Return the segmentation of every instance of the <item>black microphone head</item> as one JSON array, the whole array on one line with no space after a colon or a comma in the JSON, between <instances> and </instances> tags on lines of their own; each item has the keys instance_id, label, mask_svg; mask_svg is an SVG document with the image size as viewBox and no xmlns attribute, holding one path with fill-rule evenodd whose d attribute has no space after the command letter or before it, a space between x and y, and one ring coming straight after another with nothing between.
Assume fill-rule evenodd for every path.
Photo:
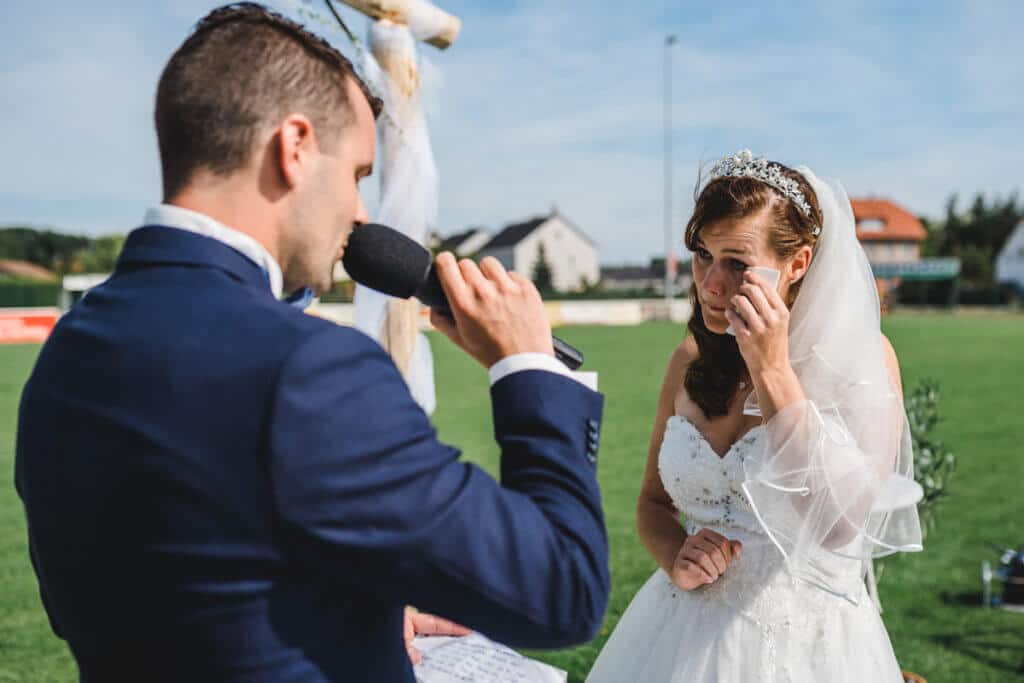
<instances>
[{"instance_id":1,"label":"black microphone head","mask_svg":"<svg viewBox=\"0 0 1024 683\"><path fill-rule=\"evenodd\" d=\"M350 235L342 260L345 270L354 281L388 295L404 299L415 295L427 276L432 264L432 254L417 242L398 231L380 224L365 224L355 228Z\"/></svg>"}]
</instances>

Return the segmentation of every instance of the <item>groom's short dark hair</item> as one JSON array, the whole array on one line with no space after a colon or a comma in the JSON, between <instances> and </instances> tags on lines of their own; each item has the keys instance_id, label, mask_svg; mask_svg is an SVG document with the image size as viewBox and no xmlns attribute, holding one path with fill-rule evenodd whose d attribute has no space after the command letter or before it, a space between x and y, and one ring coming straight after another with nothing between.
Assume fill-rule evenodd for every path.
<instances>
[{"instance_id":1,"label":"groom's short dark hair","mask_svg":"<svg viewBox=\"0 0 1024 683\"><path fill-rule=\"evenodd\" d=\"M295 22L254 3L237 3L218 8L203 18L171 58L161 76L156 95L155 120L161 160L165 200L181 190L196 170L203 168L224 176L242 167L247 162L260 133L277 124L290 112L302 113L310 119L322 144L330 144L352 118L345 79L352 78L369 102L375 117L381 112L381 101L372 95L347 58L330 45Z\"/></svg>"}]
</instances>

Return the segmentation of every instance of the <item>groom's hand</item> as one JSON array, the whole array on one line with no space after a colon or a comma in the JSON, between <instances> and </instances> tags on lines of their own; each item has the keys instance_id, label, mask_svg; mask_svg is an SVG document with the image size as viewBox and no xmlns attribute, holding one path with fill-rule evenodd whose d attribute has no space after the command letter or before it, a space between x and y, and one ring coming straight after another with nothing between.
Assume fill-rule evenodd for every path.
<instances>
[{"instance_id":1,"label":"groom's hand","mask_svg":"<svg viewBox=\"0 0 1024 683\"><path fill-rule=\"evenodd\" d=\"M437 257L435 267L455 321L435 311L431 310L431 321L433 325L487 368L509 355L531 352L554 356L550 325L540 296L534 284L515 272L509 272L493 257L484 258L479 265L467 258L457 262L452 253L444 252Z\"/></svg>"},{"instance_id":2,"label":"groom's hand","mask_svg":"<svg viewBox=\"0 0 1024 683\"><path fill-rule=\"evenodd\" d=\"M709 529L702 529L694 534L688 535L674 560L671 575L672 582L681 589L688 591L712 583L717 580L732 562L740 557L742 545L739 541L731 540Z\"/></svg>"},{"instance_id":3,"label":"groom's hand","mask_svg":"<svg viewBox=\"0 0 1024 683\"><path fill-rule=\"evenodd\" d=\"M414 647L413 641L416 636L430 635L461 636L469 635L471 631L465 627L455 623L430 614L418 611L411 607L406 607L404 619L404 640L410 660L414 665L422 662L422 655L418 649Z\"/></svg>"}]
</instances>

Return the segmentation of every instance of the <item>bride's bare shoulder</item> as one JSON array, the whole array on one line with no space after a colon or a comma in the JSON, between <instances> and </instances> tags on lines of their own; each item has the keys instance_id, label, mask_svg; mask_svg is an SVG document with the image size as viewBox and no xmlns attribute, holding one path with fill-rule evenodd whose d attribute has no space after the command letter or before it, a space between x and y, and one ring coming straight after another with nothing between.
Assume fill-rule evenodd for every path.
<instances>
[{"instance_id":1,"label":"bride's bare shoulder","mask_svg":"<svg viewBox=\"0 0 1024 683\"><path fill-rule=\"evenodd\" d=\"M674 369L684 369L698 356L698 348L695 339L692 335L688 335L675 349L669 364Z\"/></svg>"},{"instance_id":2,"label":"bride's bare shoulder","mask_svg":"<svg viewBox=\"0 0 1024 683\"><path fill-rule=\"evenodd\" d=\"M889 339L882 333L882 342L886 365L891 379L902 397L902 382L900 369L896 353Z\"/></svg>"},{"instance_id":3,"label":"bride's bare shoulder","mask_svg":"<svg viewBox=\"0 0 1024 683\"><path fill-rule=\"evenodd\" d=\"M698 357L698 349L693 336L687 336L674 350L668 364L663 385L664 398L674 403L679 392L686 392L683 383L688 366Z\"/></svg>"}]
</instances>

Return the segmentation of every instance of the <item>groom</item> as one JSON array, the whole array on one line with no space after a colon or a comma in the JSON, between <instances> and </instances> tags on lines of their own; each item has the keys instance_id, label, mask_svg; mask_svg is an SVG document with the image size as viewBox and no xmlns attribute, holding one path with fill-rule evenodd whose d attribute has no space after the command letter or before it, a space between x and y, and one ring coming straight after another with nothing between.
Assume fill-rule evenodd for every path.
<instances>
[{"instance_id":1,"label":"groom","mask_svg":"<svg viewBox=\"0 0 1024 683\"><path fill-rule=\"evenodd\" d=\"M65 315L42 351L21 399L15 480L27 511L31 557L54 632L68 641L85 681L242 682L413 681L403 641L403 607L409 603L519 647L559 647L588 640L600 625L609 592L608 552L595 470L602 397L576 381L554 360L543 305L533 285L489 259L477 265L442 254L437 264L456 322L434 316L434 325L489 370L496 439L501 449L501 485L440 442L388 356L363 334L305 315L279 298L306 285L323 292L353 227L367 220L357 183L372 172L378 106L342 55L297 25L252 4L220 8L202 20L166 66L158 87L155 116L163 172L164 200L128 238L114 275Z\"/></svg>"}]
</instances>

